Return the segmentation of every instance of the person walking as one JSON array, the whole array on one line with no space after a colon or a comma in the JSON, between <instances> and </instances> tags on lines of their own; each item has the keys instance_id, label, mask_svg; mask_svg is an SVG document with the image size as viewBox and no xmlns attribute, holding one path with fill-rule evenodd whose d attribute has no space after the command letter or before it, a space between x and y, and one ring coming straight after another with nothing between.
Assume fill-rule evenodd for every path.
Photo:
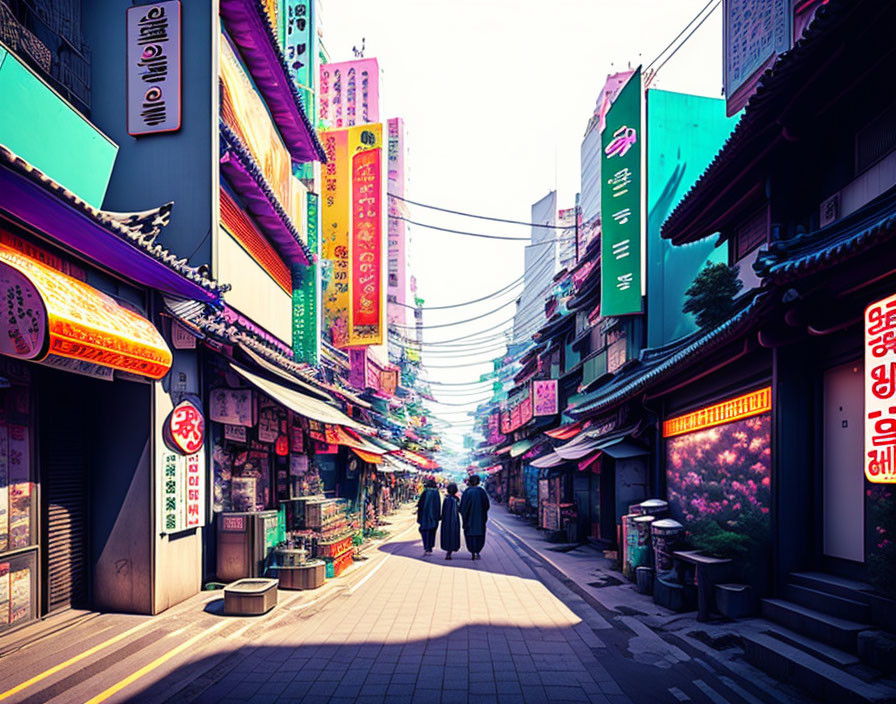
<instances>
[{"instance_id":1,"label":"person walking","mask_svg":"<svg viewBox=\"0 0 896 704\"><path fill-rule=\"evenodd\" d=\"M431 555L435 542L435 537L439 522L441 506L441 499L434 479L430 479L425 482L425 487L418 501L417 510L417 520L425 551L424 556Z\"/></svg>"},{"instance_id":2,"label":"person walking","mask_svg":"<svg viewBox=\"0 0 896 704\"><path fill-rule=\"evenodd\" d=\"M463 519L464 536L467 548L471 552L473 560L482 559L480 554L485 542L487 515L490 503L487 493L480 485L480 477L474 474L469 477L469 486L463 493L460 504L460 512Z\"/></svg>"},{"instance_id":3,"label":"person walking","mask_svg":"<svg viewBox=\"0 0 896 704\"><path fill-rule=\"evenodd\" d=\"M458 492L458 486L452 482L447 485L447 495L442 504L441 522L440 543L441 549L446 551L446 560L452 560L452 553L460 549L460 526Z\"/></svg>"}]
</instances>

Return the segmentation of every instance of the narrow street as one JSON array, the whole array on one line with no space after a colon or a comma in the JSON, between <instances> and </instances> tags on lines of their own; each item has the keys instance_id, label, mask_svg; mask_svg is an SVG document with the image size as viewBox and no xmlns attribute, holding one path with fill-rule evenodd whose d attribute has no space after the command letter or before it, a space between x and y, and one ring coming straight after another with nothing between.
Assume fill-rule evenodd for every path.
<instances>
[{"instance_id":1,"label":"narrow street","mask_svg":"<svg viewBox=\"0 0 896 704\"><path fill-rule=\"evenodd\" d=\"M594 608L550 574L549 566L509 532L513 519L496 506L482 560L473 563L464 552L448 563L440 551L425 559L407 508L394 518L394 538L377 547L373 557L317 592L280 592L280 605L265 617L236 619L217 615L216 598L207 593L160 617L104 616L53 636L5 658L0 700L15 702L423 702L685 702L740 703L808 701L786 693L746 664L735 670L686 645L669 643L625 614ZM646 650L653 654L649 665L642 656Z\"/></svg>"}]
</instances>

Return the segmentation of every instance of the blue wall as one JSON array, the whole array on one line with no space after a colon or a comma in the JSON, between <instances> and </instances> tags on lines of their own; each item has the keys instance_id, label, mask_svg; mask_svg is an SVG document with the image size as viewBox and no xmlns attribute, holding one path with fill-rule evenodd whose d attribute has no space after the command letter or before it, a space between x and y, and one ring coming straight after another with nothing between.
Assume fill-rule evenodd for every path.
<instances>
[{"instance_id":1,"label":"blue wall","mask_svg":"<svg viewBox=\"0 0 896 704\"><path fill-rule=\"evenodd\" d=\"M175 202L170 226L163 231L160 243L180 257L189 257L192 265L211 263L211 224L213 155L212 130L217 131L217 117L212 115L212 87L217 85L217 74L212 69L212 29L217 33L218 19L212 12L213 2L197 0L182 1L182 128L177 132L132 138L127 132L126 73L126 10L132 4L113 0L92 0L82 3L83 31L92 53L92 121L120 146L103 207L109 211L135 211L149 209L170 201Z\"/></svg>"},{"instance_id":2,"label":"blue wall","mask_svg":"<svg viewBox=\"0 0 896 704\"><path fill-rule=\"evenodd\" d=\"M659 235L662 223L703 172L735 126L738 117L726 118L724 100L658 90L648 90L646 100L647 122L647 323L647 347L660 346L695 331L697 327L692 316L683 314L684 293L705 262L727 261L727 249L723 247L714 252L717 237L713 236L698 242L675 248Z\"/></svg>"}]
</instances>

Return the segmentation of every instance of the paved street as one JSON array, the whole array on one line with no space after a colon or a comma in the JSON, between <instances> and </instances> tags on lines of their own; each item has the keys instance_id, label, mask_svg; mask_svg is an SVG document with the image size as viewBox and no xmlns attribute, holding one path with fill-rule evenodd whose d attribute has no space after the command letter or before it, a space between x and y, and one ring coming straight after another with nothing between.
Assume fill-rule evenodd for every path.
<instances>
[{"instance_id":1,"label":"paved street","mask_svg":"<svg viewBox=\"0 0 896 704\"><path fill-rule=\"evenodd\" d=\"M96 634L83 627L48 638L39 645L8 656L0 682L5 690L87 651L88 656L7 697L9 701L50 702L98 701L173 702L456 702L684 702L741 703L806 701L781 692L756 671L729 669L685 645L666 642L633 617L589 605L551 576L545 564L500 526L510 518L497 506L482 561L472 562L465 552L448 563L439 551L424 559L407 510L395 520L394 539L379 546L370 560L355 567L344 580L330 581L324 593L282 593L279 607L263 619L234 619L220 616L208 594L185 609L153 619L117 616L111 628ZM125 633L136 626L142 629L91 655L101 635Z\"/></svg>"}]
</instances>

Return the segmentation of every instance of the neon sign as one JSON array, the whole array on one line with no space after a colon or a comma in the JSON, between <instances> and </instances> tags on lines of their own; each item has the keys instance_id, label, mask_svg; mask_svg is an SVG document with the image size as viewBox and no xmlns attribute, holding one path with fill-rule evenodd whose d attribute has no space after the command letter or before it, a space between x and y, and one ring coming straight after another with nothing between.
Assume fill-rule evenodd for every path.
<instances>
[{"instance_id":1,"label":"neon sign","mask_svg":"<svg viewBox=\"0 0 896 704\"><path fill-rule=\"evenodd\" d=\"M725 424L767 412L771 410L771 386L680 416L664 421L663 426L663 437L667 438Z\"/></svg>"}]
</instances>

